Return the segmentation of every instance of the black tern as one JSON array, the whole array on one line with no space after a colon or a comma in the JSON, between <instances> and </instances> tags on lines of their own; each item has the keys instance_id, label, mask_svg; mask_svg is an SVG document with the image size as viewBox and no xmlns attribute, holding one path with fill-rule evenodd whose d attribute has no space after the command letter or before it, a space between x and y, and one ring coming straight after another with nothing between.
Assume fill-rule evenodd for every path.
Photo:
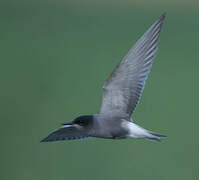
<instances>
[{"instance_id":1,"label":"black tern","mask_svg":"<svg viewBox=\"0 0 199 180\"><path fill-rule=\"evenodd\" d=\"M145 85L145 82L147 78L149 73L158 48L157 49L158 41L163 22L165 18L165 14L163 14L144 34L135 44L132 48L117 66L103 86L103 96L101 108L98 114L82 116L78 117L71 122L67 123L64 123L62 127L54 131L41 141L42 142L54 141L71 140L92 137L112 139L117 139L134 138L139 139L143 138L151 140L155 140L160 141L160 139L166 136L155 133L151 131L145 129L134 123L132 116L139 101Z\"/></svg>"}]
</instances>

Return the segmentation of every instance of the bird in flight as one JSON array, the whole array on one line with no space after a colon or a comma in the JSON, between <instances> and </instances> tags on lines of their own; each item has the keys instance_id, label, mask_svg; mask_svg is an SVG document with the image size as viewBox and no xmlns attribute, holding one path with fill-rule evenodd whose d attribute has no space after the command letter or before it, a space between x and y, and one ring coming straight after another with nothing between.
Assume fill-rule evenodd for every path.
<instances>
[{"instance_id":1,"label":"bird in flight","mask_svg":"<svg viewBox=\"0 0 199 180\"><path fill-rule=\"evenodd\" d=\"M48 136L41 140L41 142L61 141L66 140L72 140L93 137L99 138L116 139L134 138L139 139L143 138L146 139L160 141L160 139L166 136L155 133L151 131L145 129L134 123L132 116L138 103L144 88L146 79L147 79L149 73L158 48L158 41L163 22L165 18L165 14L163 14L143 35L135 44L126 55L113 71L108 79L105 83L103 87L103 95L101 108L99 114L90 115L86 115L78 117L71 122L64 123L61 128L58 129L49 134Z\"/></svg>"}]
</instances>

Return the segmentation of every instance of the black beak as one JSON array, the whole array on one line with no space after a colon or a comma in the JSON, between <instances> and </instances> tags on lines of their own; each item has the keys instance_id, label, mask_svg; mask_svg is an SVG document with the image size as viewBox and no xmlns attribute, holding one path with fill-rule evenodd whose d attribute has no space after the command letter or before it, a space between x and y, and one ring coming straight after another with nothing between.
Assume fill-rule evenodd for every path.
<instances>
[{"instance_id":1,"label":"black beak","mask_svg":"<svg viewBox=\"0 0 199 180\"><path fill-rule=\"evenodd\" d=\"M69 123L64 123L61 125L73 125L73 123L71 122L67 122Z\"/></svg>"}]
</instances>

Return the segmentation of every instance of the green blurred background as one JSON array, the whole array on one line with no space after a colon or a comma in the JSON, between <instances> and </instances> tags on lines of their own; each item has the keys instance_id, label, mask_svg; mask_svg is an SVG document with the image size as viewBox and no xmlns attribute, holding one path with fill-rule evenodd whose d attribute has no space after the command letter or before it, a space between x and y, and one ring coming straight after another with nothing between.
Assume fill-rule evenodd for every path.
<instances>
[{"instance_id":1,"label":"green blurred background","mask_svg":"<svg viewBox=\"0 0 199 180\"><path fill-rule=\"evenodd\" d=\"M150 1L118 0L31 0L1 0L0 5L0 72L1 86L0 91L1 98L0 105L1 111L0 116L1 122L0 179L31 180L39 179L56 180L76 179L81 180L122 180L126 179L153 180L159 179L164 180L178 179L183 180L199 180L199 149L198 130L199 126L198 111L198 95L199 87L198 83L199 71L198 47L199 39L199 3L193 0L181 1L174 0L164 1L154 0ZM50 143L40 143L39 141L62 123L69 121L79 115L97 113L100 107L102 92L101 88L110 73L133 44L165 10L167 15L160 38L158 55L154 64L145 88L142 98L135 114L135 122L144 127L160 133L168 135L168 138L160 143L144 140L135 140L131 139L118 141L98 139Z\"/></svg>"}]
</instances>

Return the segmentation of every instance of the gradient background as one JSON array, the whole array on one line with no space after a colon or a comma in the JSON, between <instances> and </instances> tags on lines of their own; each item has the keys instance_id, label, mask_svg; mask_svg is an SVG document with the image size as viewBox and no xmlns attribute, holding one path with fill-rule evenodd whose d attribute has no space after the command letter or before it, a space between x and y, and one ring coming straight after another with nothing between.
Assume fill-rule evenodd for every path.
<instances>
[{"instance_id":1,"label":"gradient background","mask_svg":"<svg viewBox=\"0 0 199 180\"><path fill-rule=\"evenodd\" d=\"M40 0L28 1L22 0L0 0L0 93L1 97L0 106L1 110L0 116L1 122L0 137L1 141L0 150L0 179L5 180L67 180L121 180L125 179L154 180L178 180L199 180L199 142L198 137L199 121L198 116L199 68L199 3L193 0L185 1L170 0L164 1L154 0L150 1L118 0ZM165 10L167 15L160 38L158 54L145 88L142 98L135 114L135 122L146 128L170 136L166 140L160 143L143 140L135 140L131 139L118 141L98 139L50 143L39 143L40 139L64 122L70 121L78 115L97 113L101 104L101 88L105 80L116 65L135 42Z\"/></svg>"}]
</instances>

